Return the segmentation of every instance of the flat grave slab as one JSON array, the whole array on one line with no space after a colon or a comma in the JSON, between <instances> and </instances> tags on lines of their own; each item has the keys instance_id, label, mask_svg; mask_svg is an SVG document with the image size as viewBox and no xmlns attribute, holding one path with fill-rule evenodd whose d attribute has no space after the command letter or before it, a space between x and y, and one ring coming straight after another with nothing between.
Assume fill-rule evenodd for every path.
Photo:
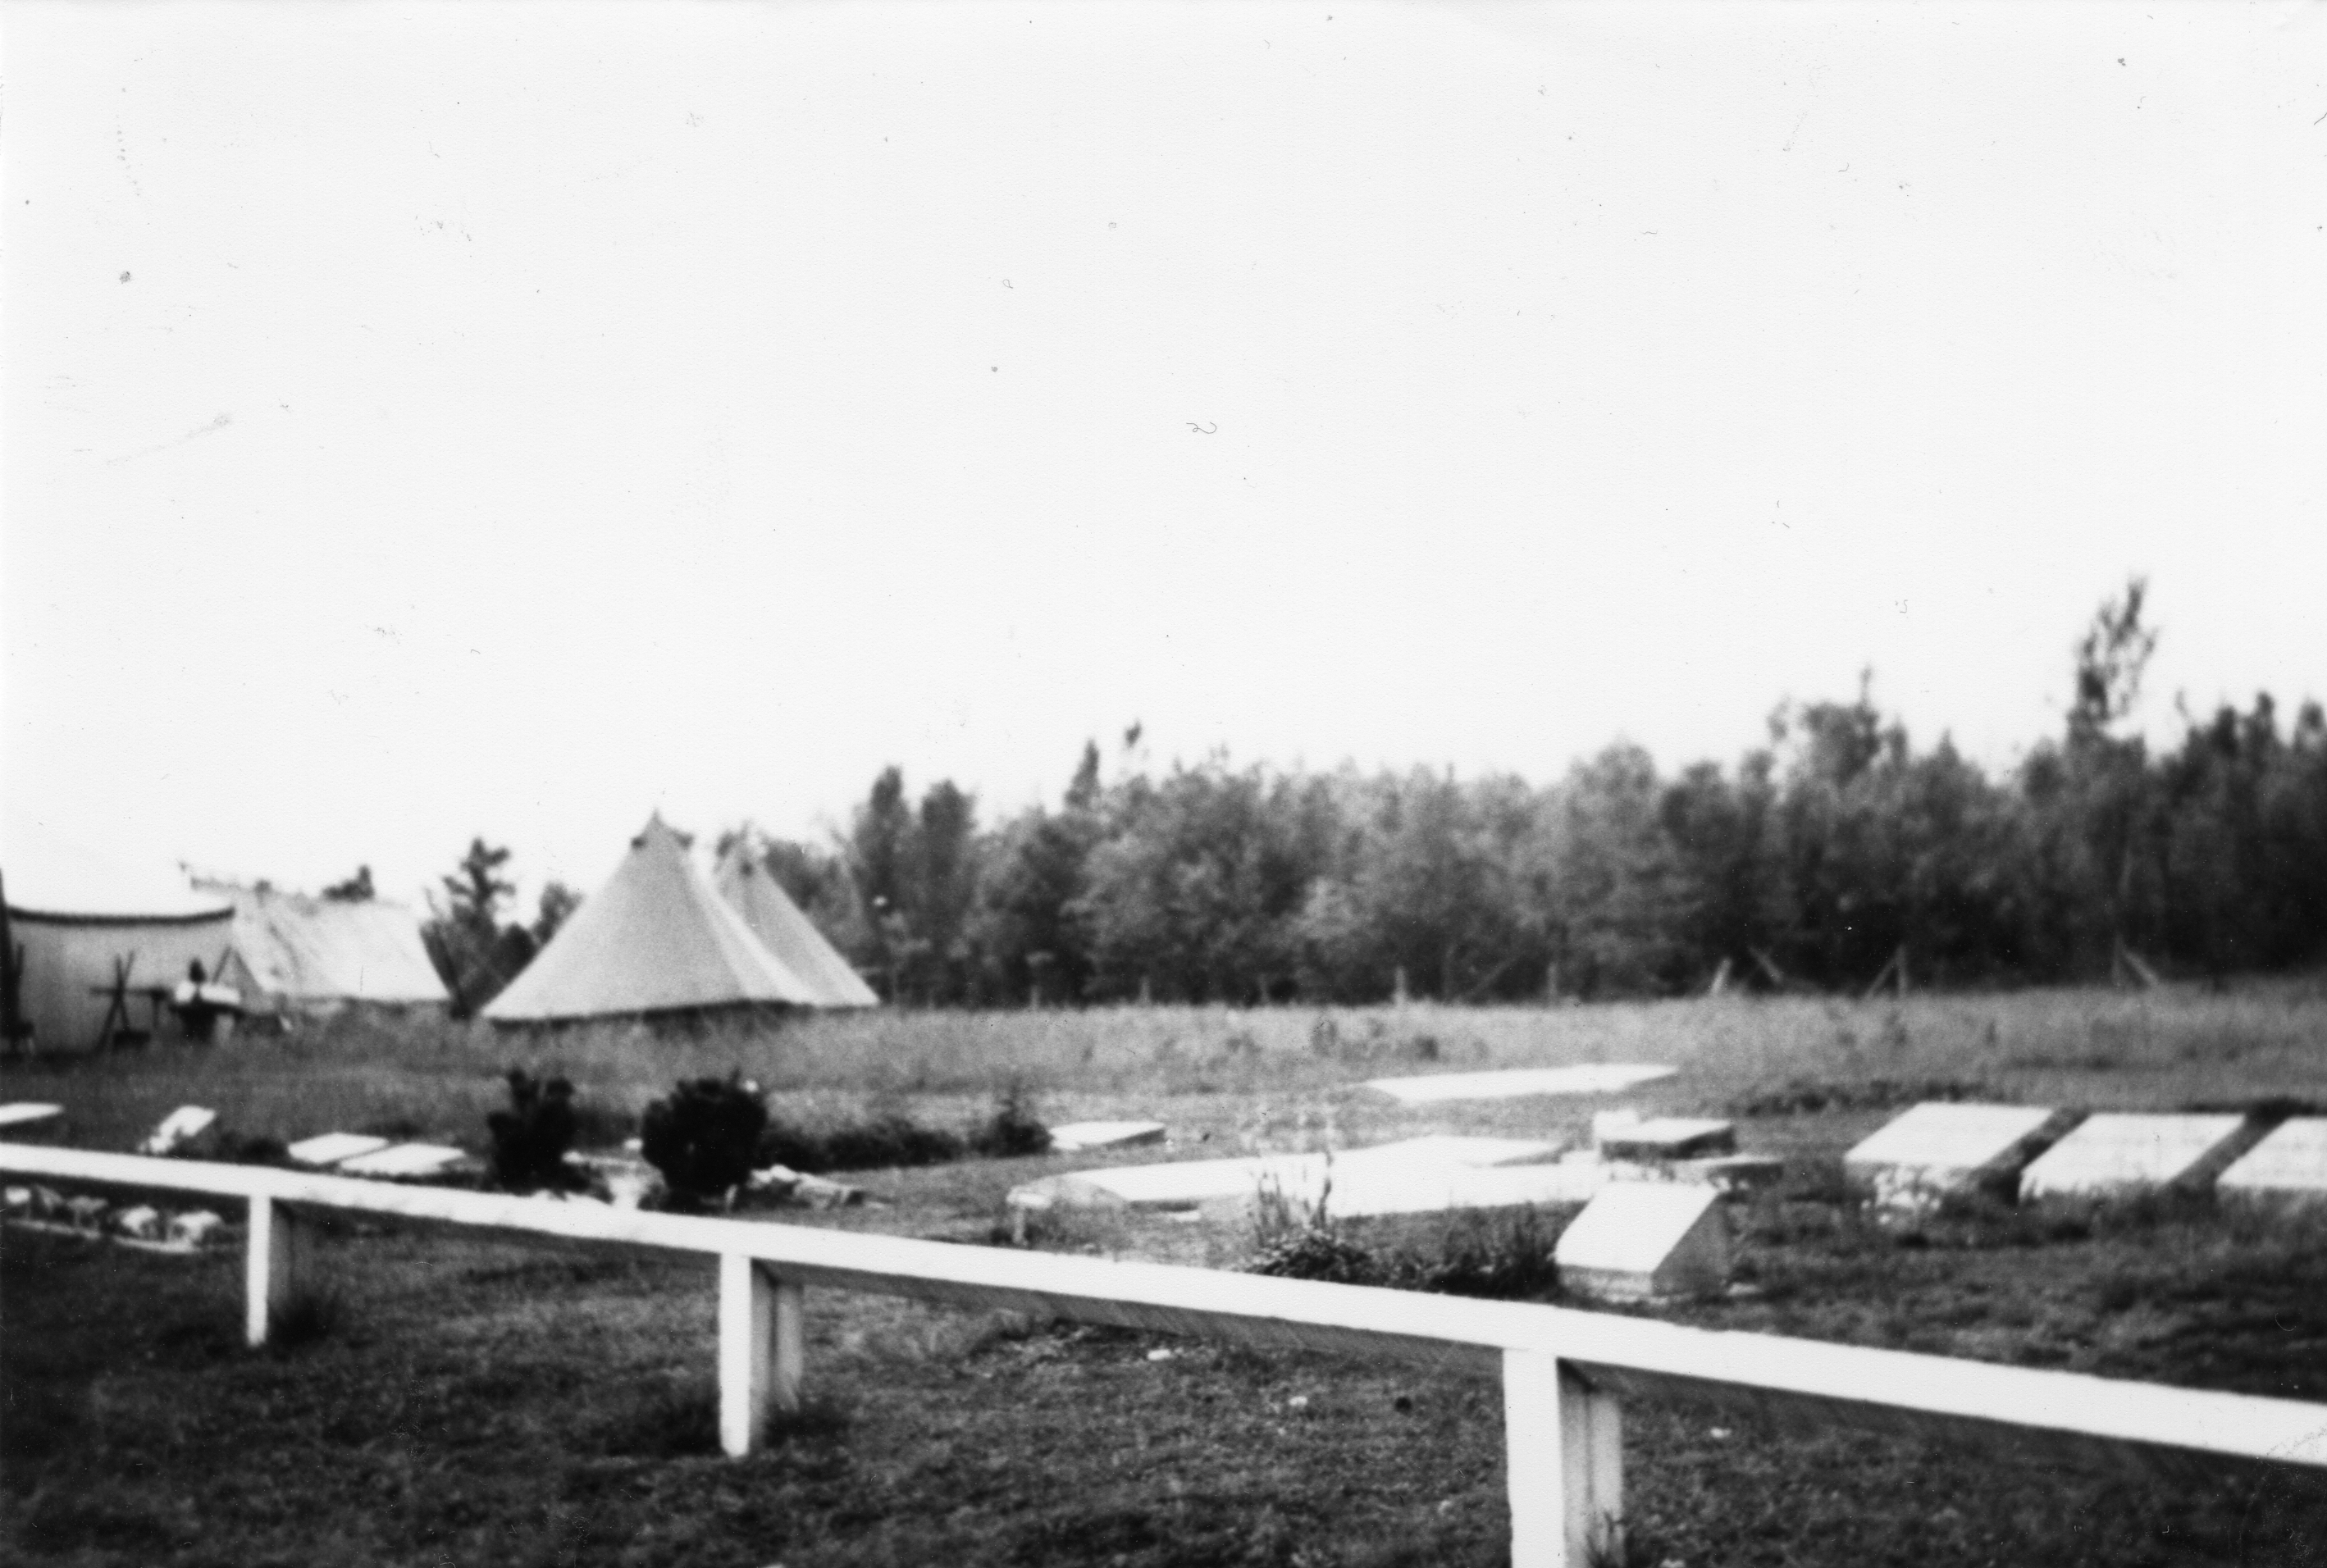
<instances>
[{"instance_id":1,"label":"flat grave slab","mask_svg":"<svg viewBox=\"0 0 2327 1568\"><path fill-rule=\"evenodd\" d=\"M1783 1180L1785 1161L1771 1155L1730 1154L1677 1160L1609 1160L1601 1162L1611 1181L1623 1181L1696 1183L1709 1186L1724 1196L1752 1191Z\"/></svg>"},{"instance_id":2,"label":"flat grave slab","mask_svg":"<svg viewBox=\"0 0 2327 1568\"><path fill-rule=\"evenodd\" d=\"M1621 1181L1605 1185L1562 1234L1554 1255L1563 1289L1603 1300L1634 1301L1723 1293L1727 1289L1730 1269L1728 1236L1718 1193L1709 1186L1688 1183Z\"/></svg>"},{"instance_id":3,"label":"flat grave slab","mask_svg":"<svg viewBox=\"0 0 2327 1568\"><path fill-rule=\"evenodd\" d=\"M2327 1202L2327 1117L2298 1117L2281 1124L2244 1155L2229 1165L2217 1181L2217 1191L2226 1195Z\"/></svg>"},{"instance_id":4,"label":"flat grave slab","mask_svg":"<svg viewBox=\"0 0 2327 1568\"><path fill-rule=\"evenodd\" d=\"M212 1109L192 1106L183 1106L173 1111L158 1125L154 1132L140 1146L140 1153L150 1155L166 1155L208 1130L217 1121L217 1113Z\"/></svg>"},{"instance_id":5,"label":"flat grave slab","mask_svg":"<svg viewBox=\"0 0 2327 1568\"><path fill-rule=\"evenodd\" d=\"M1098 1121L1070 1124L1050 1128L1052 1153L1077 1153L1103 1148L1143 1146L1163 1143L1167 1130L1163 1123L1150 1121Z\"/></svg>"},{"instance_id":6,"label":"flat grave slab","mask_svg":"<svg viewBox=\"0 0 2327 1568\"><path fill-rule=\"evenodd\" d=\"M1350 1169L1375 1162L1406 1167L1435 1164L1475 1168L1533 1164L1556 1159L1563 1150L1558 1141L1454 1134L1427 1134L1369 1147L1336 1152L1334 1158L1337 1168Z\"/></svg>"},{"instance_id":7,"label":"flat grave slab","mask_svg":"<svg viewBox=\"0 0 2327 1568\"><path fill-rule=\"evenodd\" d=\"M1322 1190L1329 1177L1337 1190L1350 1181L1380 1184L1421 1178L1453 1168L1476 1169L1550 1159L1559 1152L1556 1142L1438 1135L1344 1152L1272 1154L1209 1161L1162 1162L1065 1173L1014 1189L1009 1200L1023 1208L1055 1204L1181 1210L1227 1201L1249 1202L1267 1185L1291 1198L1306 1198Z\"/></svg>"},{"instance_id":8,"label":"flat grave slab","mask_svg":"<svg viewBox=\"0 0 2327 1568\"><path fill-rule=\"evenodd\" d=\"M1553 1163L1477 1168L1441 1166L1434 1170L1393 1173L1379 1171L1335 1172L1333 1186L1324 1196L1324 1208L1332 1217L1346 1218L1468 1209L1489 1209L1534 1205L1563 1206L1584 1203L1611 1181L1612 1174L1605 1166Z\"/></svg>"},{"instance_id":9,"label":"flat grave slab","mask_svg":"<svg viewBox=\"0 0 2327 1568\"><path fill-rule=\"evenodd\" d=\"M44 1103L14 1103L0 1106L0 1142L53 1133L61 1125L63 1106Z\"/></svg>"},{"instance_id":10,"label":"flat grave slab","mask_svg":"<svg viewBox=\"0 0 2327 1568\"><path fill-rule=\"evenodd\" d=\"M341 1161L335 1168L339 1173L371 1177L421 1177L438 1174L466 1158L463 1150L450 1146L413 1143L390 1146Z\"/></svg>"},{"instance_id":11,"label":"flat grave slab","mask_svg":"<svg viewBox=\"0 0 2327 1568\"><path fill-rule=\"evenodd\" d=\"M2245 1124L2238 1115L2196 1115L2103 1114L2090 1116L2024 1169L2020 1182L2021 1200L2057 1196L2079 1197L2116 1196L2181 1183L2202 1182L2210 1173L2209 1163L2223 1156Z\"/></svg>"},{"instance_id":12,"label":"flat grave slab","mask_svg":"<svg viewBox=\"0 0 2327 1568\"><path fill-rule=\"evenodd\" d=\"M316 1136L288 1145L286 1153L294 1161L313 1166L332 1166L347 1160L388 1147L389 1140L373 1135L333 1133Z\"/></svg>"},{"instance_id":13,"label":"flat grave slab","mask_svg":"<svg viewBox=\"0 0 2327 1568\"><path fill-rule=\"evenodd\" d=\"M1612 1093L1675 1074L1675 1068L1643 1064L1589 1064L1571 1067L1432 1075L1369 1080L1367 1086L1410 1104L1537 1096Z\"/></svg>"},{"instance_id":14,"label":"flat grave slab","mask_svg":"<svg viewBox=\"0 0 2327 1568\"><path fill-rule=\"evenodd\" d=\"M1674 1160L1734 1152L1735 1144L1734 1125L1725 1120L1663 1117L1599 1129L1598 1146L1605 1158L1630 1160Z\"/></svg>"},{"instance_id":15,"label":"flat grave slab","mask_svg":"<svg viewBox=\"0 0 2327 1568\"><path fill-rule=\"evenodd\" d=\"M1986 1181L2015 1175L2056 1113L2050 1108L1971 1103L1926 1102L1916 1106L1852 1148L1844 1158L1845 1177L1871 1190L1876 1202L1885 1207L1922 1208L1946 1194L1970 1190Z\"/></svg>"}]
</instances>

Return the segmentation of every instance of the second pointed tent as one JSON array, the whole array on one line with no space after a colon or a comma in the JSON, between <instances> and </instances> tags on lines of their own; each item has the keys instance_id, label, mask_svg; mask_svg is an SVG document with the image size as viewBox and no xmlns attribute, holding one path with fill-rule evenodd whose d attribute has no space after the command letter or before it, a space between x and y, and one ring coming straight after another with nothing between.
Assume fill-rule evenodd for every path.
<instances>
[{"instance_id":1,"label":"second pointed tent","mask_svg":"<svg viewBox=\"0 0 2327 1568\"><path fill-rule=\"evenodd\" d=\"M547 1024L589 1019L645 1017L750 1009L827 1006L819 989L768 948L691 857L687 840L655 816L647 824L613 874L571 916L523 973L482 1010L482 1017L502 1025Z\"/></svg>"}]
</instances>

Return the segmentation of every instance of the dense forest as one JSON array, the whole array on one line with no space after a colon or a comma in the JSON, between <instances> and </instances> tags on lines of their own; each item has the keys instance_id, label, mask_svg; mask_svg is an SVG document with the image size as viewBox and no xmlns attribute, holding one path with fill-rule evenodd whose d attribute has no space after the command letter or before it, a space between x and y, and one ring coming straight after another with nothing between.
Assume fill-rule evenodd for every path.
<instances>
[{"instance_id":1,"label":"dense forest","mask_svg":"<svg viewBox=\"0 0 2327 1568\"><path fill-rule=\"evenodd\" d=\"M948 781L911 798L897 769L883 772L836 844L766 843L768 865L852 959L894 999L930 1004L1124 1000L1368 1002L1408 993L1451 1002L1672 994L1725 984L1864 987L1902 952L1916 985L2061 980L2150 968L2202 975L2297 964L2327 954L2327 723L2313 702L2285 726L2270 697L2189 721L2181 744L2158 755L2125 728L2155 634L2144 626L2142 583L2104 605L2073 650L2074 694L2063 733L2040 743L2008 777L1992 778L1942 741L1920 751L1863 687L1853 701L1787 705L1771 717L1768 742L1728 767L1702 761L1667 777L1640 748L1619 742L1546 786L1510 777L1284 772L1216 758L1156 773L1139 763L1134 734L1111 777L1089 745L1058 803L981 826L972 797Z\"/></svg>"},{"instance_id":2,"label":"dense forest","mask_svg":"<svg viewBox=\"0 0 2327 1568\"><path fill-rule=\"evenodd\" d=\"M2313 701L2286 726L2268 696L2186 722L2180 744L2157 754L2126 724L2153 644L2138 580L2102 607L2073 650L2073 695L2063 732L1995 778L1941 741L1920 751L1863 684L1854 700L1784 705L1770 718L1768 742L1728 767L1700 761L1668 777L1641 748L1618 742L1551 783L1442 773L1285 772L1216 757L1156 772L1143 763L1133 732L1110 770L1089 744L1057 803L982 826L973 796L946 781L911 796L898 769L881 772L845 833L827 845L754 840L773 874L886 996L914 1004L1012 1005L1125 1000L1376 1002L1400 994L1453 1002L1674 994L1714 985L1862 988L1902 962L1916 985L2041 982L2159 971L2207 977L2327 957L2327 721Z\"/></svg>"}]
</instances>

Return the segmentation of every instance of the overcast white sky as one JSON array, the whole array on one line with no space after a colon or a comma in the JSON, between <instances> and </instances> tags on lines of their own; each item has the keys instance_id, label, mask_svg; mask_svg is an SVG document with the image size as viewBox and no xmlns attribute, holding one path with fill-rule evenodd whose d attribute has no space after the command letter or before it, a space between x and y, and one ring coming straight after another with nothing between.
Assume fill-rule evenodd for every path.
<instances>
[{"instance_id":1,"label":"overcast white sky","mask_svg":"<svg viewBox=\"0 0 2327 1568\"><path fill-rule=\"evenodd\" d=\"M977 790L989 817L1058 792L1083 741L1143 721L1157 763L1226 745L1238 760L1558 772L1621 734L1672 764L1740 752L1780 699L1847 695L1869 665L1883 705L1998 766L2059 727L2074 634L2131 571L2150 575L2161 642L2147 715L2163 733L2174 701L2327 695L2327 16L2319 5L1461 5L12 4L5 7L5 780L8 815L91 844L313 886L364 863L408 895L485 834L528 873L594 883L651 807L703 832L748 817L785 835L838 822L884 762Z\"/></svg>"}]
</instances>

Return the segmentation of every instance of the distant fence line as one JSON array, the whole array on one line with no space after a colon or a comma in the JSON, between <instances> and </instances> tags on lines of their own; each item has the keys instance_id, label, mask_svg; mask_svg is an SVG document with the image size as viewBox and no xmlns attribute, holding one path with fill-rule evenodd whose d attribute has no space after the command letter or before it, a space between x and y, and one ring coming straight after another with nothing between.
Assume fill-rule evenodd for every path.
<instances>
[{"instance_id":1,"label":"distant fence line","mask_svg":"<svg viewBox=\"0 0 2327 1568\"><path fill-rule=\"evenodd\" d=\"M2220 1458L2327 1469L2327 1406L1762 1335L1700 1330L1606 1313L1083 1257L1042 1254L367 1181L276 1169L0 1143L0 1171L154 1191L195 1193L248 1202L246 1338L264 1345L306 1267L319 1210L368 1214L535 1238L710 1256L717 1260L719 1426L725 1451L746 1456L763 1443L773 1414L799 1408L805 1369L804 1291L809 1286L881 1293L1127 1328L1408 1361L1500 1378L1503 1386L1514 1568L1579 1568L1618 1549L1621 1535L1621 1400L1703 1399L1827 1427L1835 1423L2170 1472Z\"/></svg>"}]
</instances>

